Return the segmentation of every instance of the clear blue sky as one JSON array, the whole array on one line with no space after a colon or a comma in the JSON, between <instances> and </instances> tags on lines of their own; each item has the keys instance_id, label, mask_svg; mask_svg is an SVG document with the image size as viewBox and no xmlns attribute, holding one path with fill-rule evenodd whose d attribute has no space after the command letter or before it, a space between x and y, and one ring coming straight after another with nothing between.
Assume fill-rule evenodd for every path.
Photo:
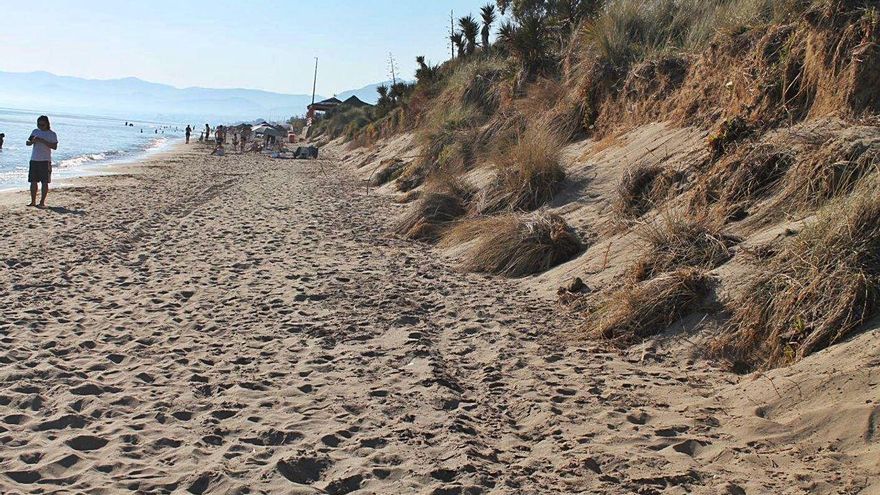
<instances>
[{"instance_id":1,"label":"clear blue sky","mask_svg":"<svg viewBox=\"0 0 880 495\"><path fill-rule=\"evenodd\" d=\"M314 56L320 57L318 94L331 94L388 79L388 51L393 53L404 76L411 79L415 66L414 57L422 54L435 64L448 58L449 11L454 9L456 17L471 12L478 18L479 7L491 0L332 0L314 1L294 0L216 1L144 0L45 0L35 1L3 0L0 9L0 70L12 72L46 71L62 75L102 79L132 76L180 87L196 86L224 88L241 87L289 93L310 93Z\"/></svg>"}]
</instances>

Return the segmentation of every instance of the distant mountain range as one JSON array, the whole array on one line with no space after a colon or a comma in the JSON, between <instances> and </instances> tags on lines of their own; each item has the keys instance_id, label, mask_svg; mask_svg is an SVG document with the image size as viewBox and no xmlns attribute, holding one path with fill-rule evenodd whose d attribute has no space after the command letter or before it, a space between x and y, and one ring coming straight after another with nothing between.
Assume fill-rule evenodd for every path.
<instances>
[{"instance_id":1,"label":"distant mountain range","mask_svg":"<svg viewBox=\"0 0 880 495\"><path fill-rule=\"evenodd\" d=\"M312 95L283 94L257 90L241 89L177 88L168 85L153 83L134 78L95 80L56 75L46 72L16 73L0 71L0 107L4 107L109 116L132 120L152 120L168 122L210 121L249 121L259 118L270 120L285 120L291 116L304 114ZM377 100L376 89L382 82L338 94L337 98L344 99L354 95L370 104ZM318 101L325 96L317 96Z\"/></svg>"}]
</instances>

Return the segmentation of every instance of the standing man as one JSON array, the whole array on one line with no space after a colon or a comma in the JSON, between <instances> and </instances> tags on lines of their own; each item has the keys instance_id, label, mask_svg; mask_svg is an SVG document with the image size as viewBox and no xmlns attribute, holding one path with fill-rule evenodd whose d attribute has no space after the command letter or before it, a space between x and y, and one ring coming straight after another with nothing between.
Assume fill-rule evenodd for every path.
<instances>
[{"instance_id":1,"label":"standing man","mask_svg":"<svg viewBox=\"0 0 880 495\"><path fill-rule=\"evenodd\" d=\"M51 130L49 118L44 115L37 118L37 128L31 134L25 145L33 147L30 164L28 178L30 183L31 203L27 206L37 206L41 208L45 207L45 201L48 191L48 185L51 181L51 155L53 150L57 150L58 142L57 135ZM37 185L41 183L41 197L39 205L36 204Z\"/></svg>"},{"instance_id":2,"label":"standing man","mask_svg":"<svg viewBox=\"0 0 880 495\"><path fill-rule=\"evenodd\" d=\"M209 124L205 124L205 138L206 142L209 140L210 136L210 128Z\"/></svg>"},{"instance_id":3,"label":"standing man","mask_svg":"<svg viewBox=\"0 0 880 495\"><path fill-rule=\"evenodd\" d=\"M189 144L192 131L191 127L188 125L185 130L186 144Z\"/></svg>"}]
</instances>

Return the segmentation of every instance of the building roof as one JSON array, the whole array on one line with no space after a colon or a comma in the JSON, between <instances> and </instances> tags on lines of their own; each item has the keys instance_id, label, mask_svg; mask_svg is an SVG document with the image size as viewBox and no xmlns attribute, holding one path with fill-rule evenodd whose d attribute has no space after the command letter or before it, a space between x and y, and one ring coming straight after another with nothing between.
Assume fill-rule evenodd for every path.
<instances>
[{"instance_id":1,"label":"building roof","mask_svg":"<svg viewBox=\"0 0 880 495\"><path fill-rule=\"evenodd\" d=\"M357 96L353 95L344 101L342 105L357 107L372 106L372 105L361 100Z\"/></svg>"}]
</instances>

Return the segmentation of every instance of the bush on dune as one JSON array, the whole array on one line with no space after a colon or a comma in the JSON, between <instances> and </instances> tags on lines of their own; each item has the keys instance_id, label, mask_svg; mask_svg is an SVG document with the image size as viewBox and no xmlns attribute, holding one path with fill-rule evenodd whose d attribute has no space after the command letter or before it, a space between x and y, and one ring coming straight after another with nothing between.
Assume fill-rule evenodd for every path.
<instances>
[{"instance_id":1,"label":"bush on dune","mask_svg":"<svg viewBox=\"0 0 880 495\"><path fill-rule=\"evenodd\" d=\"M463 245L465 250L461 256L461 267L469 271L504 275L510 277L519 277L542 272L571 259L583 251L584 246L579 236L560 216L545 211L523 216L513 214L467 220L456 225L445 234L442 243L447 247Z\"/></svg>"}]
</instances>

